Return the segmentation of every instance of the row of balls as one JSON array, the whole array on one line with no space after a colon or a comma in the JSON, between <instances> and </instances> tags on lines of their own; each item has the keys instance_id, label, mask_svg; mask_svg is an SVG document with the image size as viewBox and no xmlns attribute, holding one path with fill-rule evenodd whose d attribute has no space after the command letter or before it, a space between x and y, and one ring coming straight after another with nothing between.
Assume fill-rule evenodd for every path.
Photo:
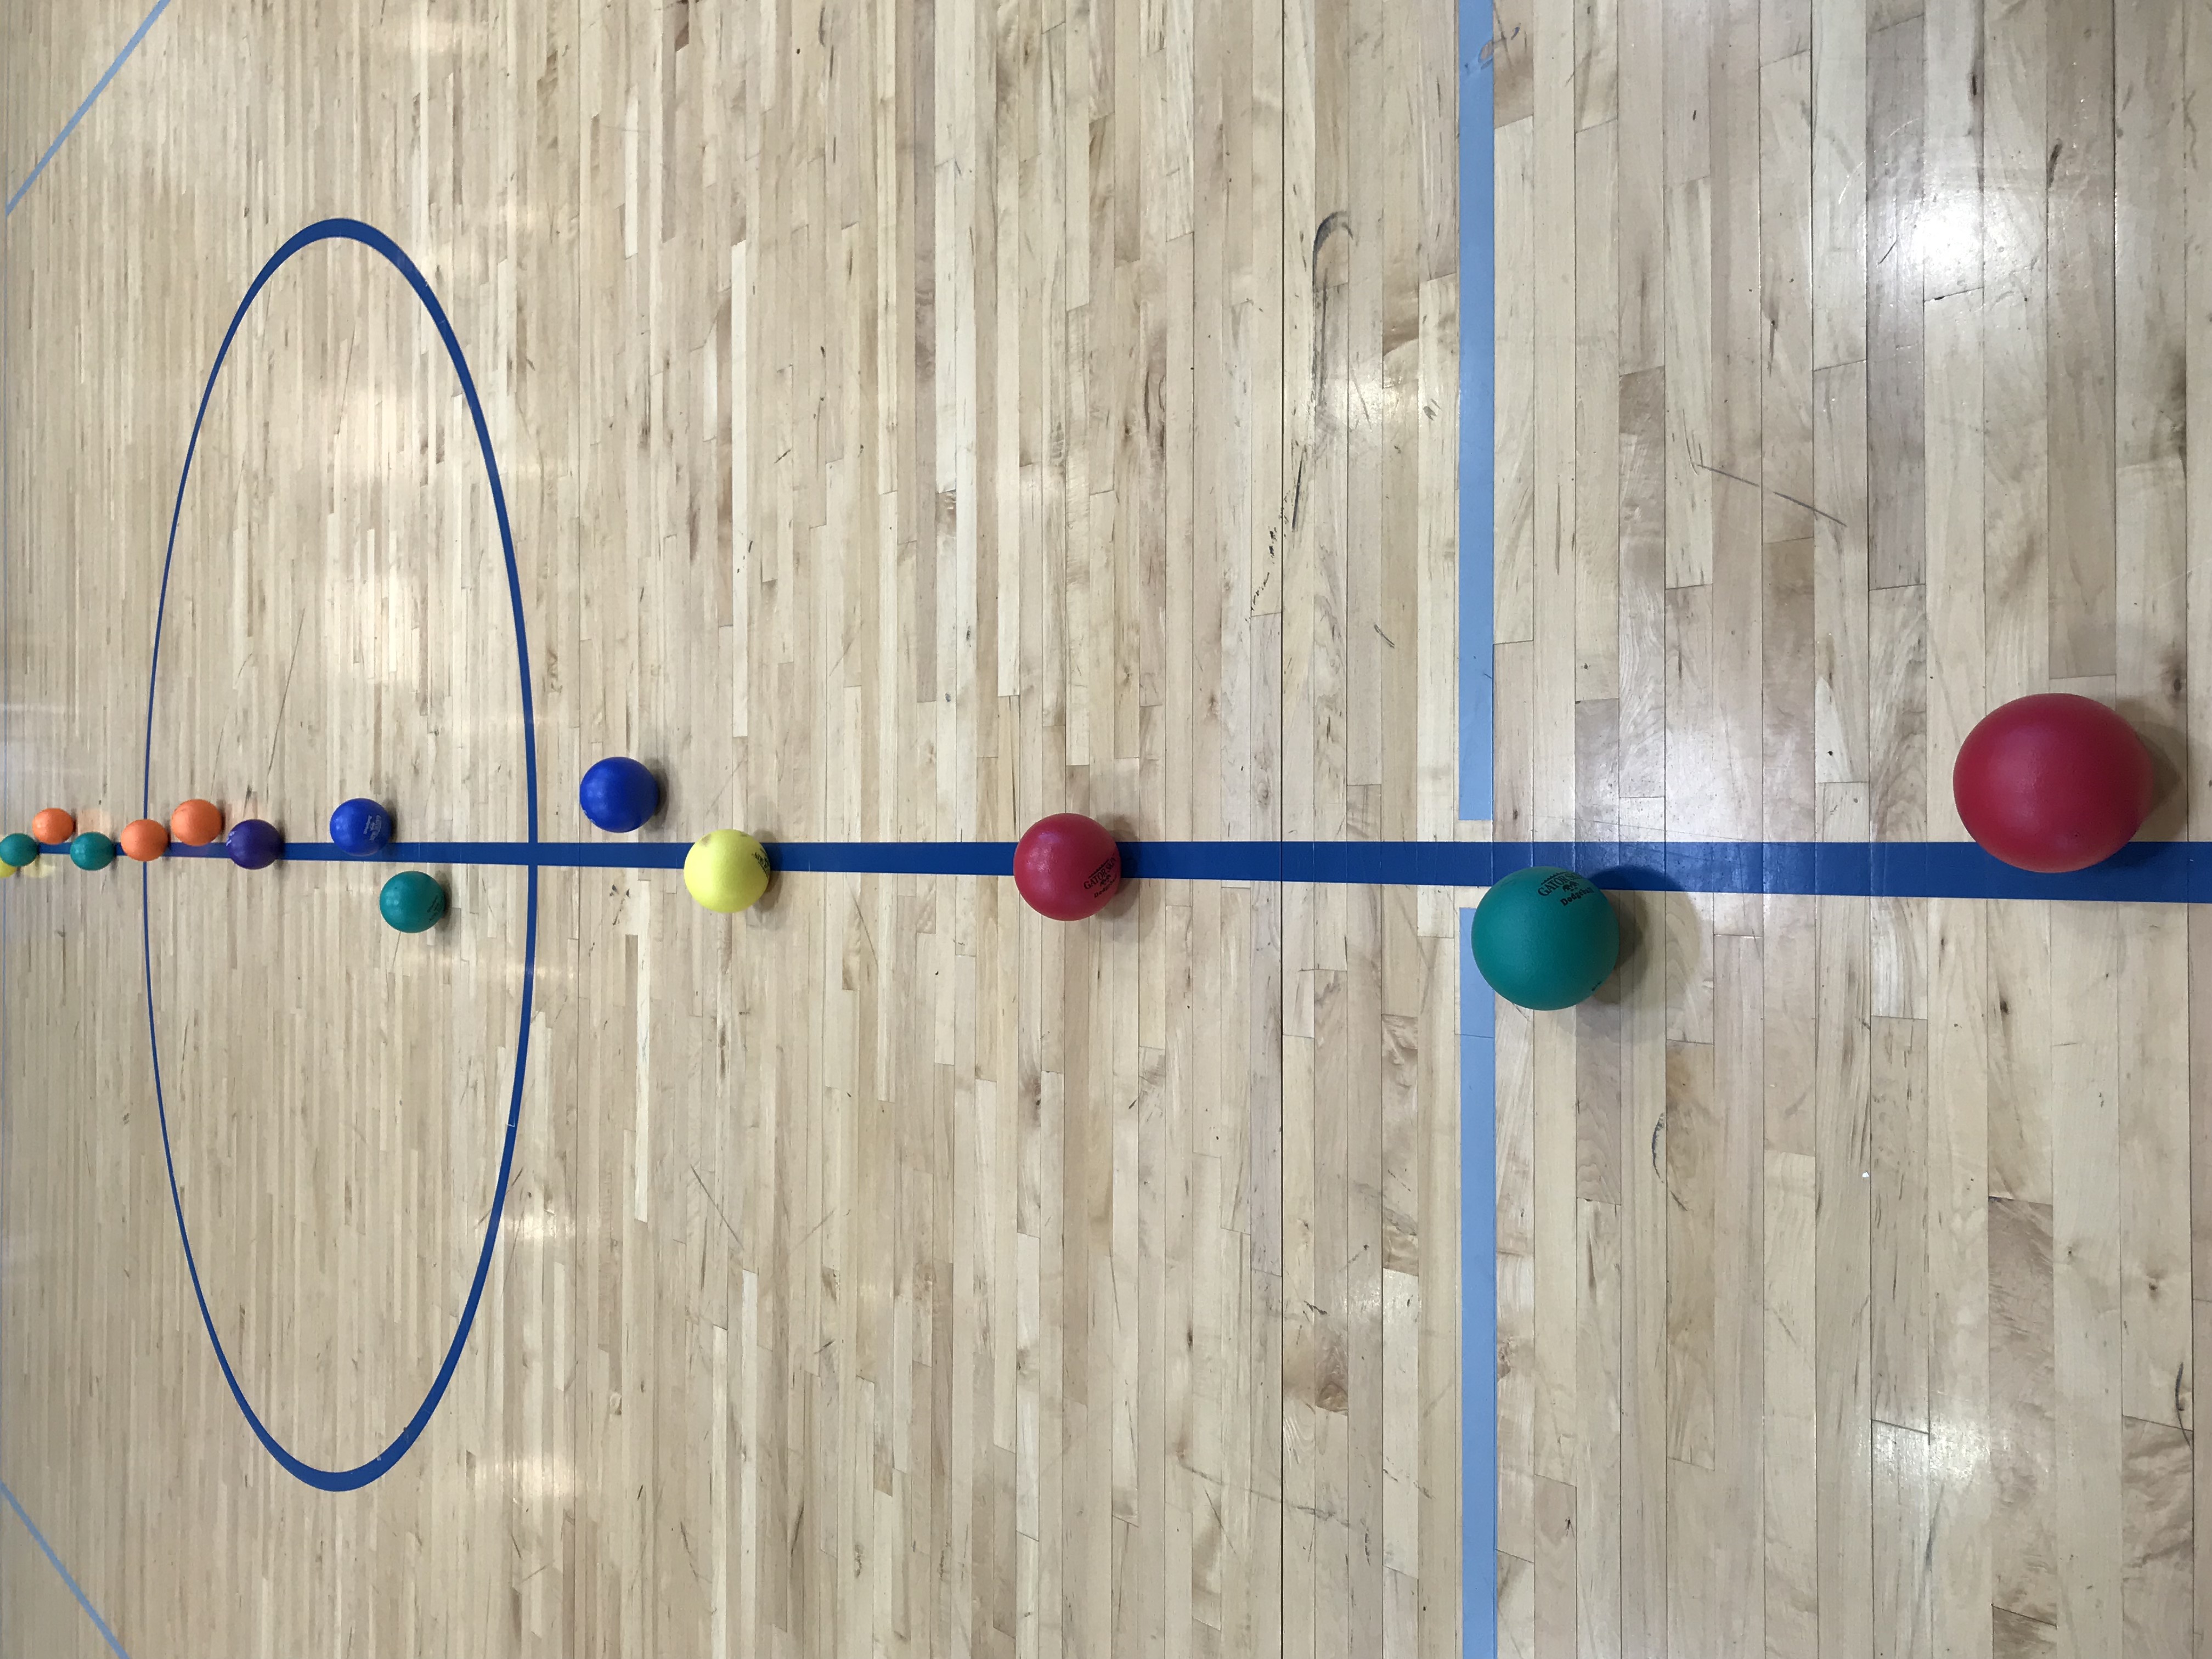
<instances>
[{"instance_id":1,"label":"row of balls","mask_svg":"<svg viewBox=\"0 0 2212 1659\"><path fill-rule=\"evenodd\" d=\"M2032 872L2055 874L2082 870L2118 854L2142 829L2155 803L2156 779L2150 751L2123 715L2088 697L2050 692L2014 699L1987 713L1963 741L1954 768L1954 794L1962 823L1977 843L2002 863ZM1604 892L1580 874L1554 866L1535 866L1505 875L1492 885L1474 913L1471 944L1477 964L1494 991L1534 1011L1569 1008L1595 994L1618 964L1621 941L1618 919ZM1076 921L1095 915L1110 902L1122 880L1120 848L1103 825L1081 815L1062 812L1033 823L1017 846L1012 872L1022 898L1042 915Z\"/></svg>"},{"instance_id":2,"label":"row of balls","mask_svg":"<svg viewBox=\"0 0 2212 1659\"><path fill-rule=\"evenodd\" d=\"M142 863L164 857L172 842L199 848L223 835L226 852L234 864L247 869L264 869L283 855L284 838L277 828L258 817L240 821L224 836L222 811L210 801L193 798L176 807L167 827L151 819L133 820L117 838L77 830L74 816L64 809L47 807L34 814L31 832L0 837L0 863L7 875L35 861L44 846L67 845L73 863L90 872L108 867L118 853ZM602 829L622 834L639 828L659 811L659 785L647 768L628 757L612 757L596 763L585 775L579 793L586 817ZM363 797L343 801L329 820L331 842L349 855L374 858L389 847L392 835L392 815L380 803Z\"/></svg>"},{"instance_id":3,"label":"row of balls","mask_svg":"<svg viewBox=\"0 0 2212 1659\"><path fill-rule=\"evenodd\" d=\"M702 908L718 914L734 914L748 908L766 892L773 871L769 856L758 840L735 830L714 830L694 842L686 855L683 873L687 891ZM639 830L657 815L661 799L659 781L648 767L629 757L611 757L598 761L584 773L579 786L579 805L592 825L608 833L626 834Z\"/></svg>"},{"instance_id":4,"label":"row of balls","mask_svg":"<svg viewBox=\"0 0 2212 1659\"><path fill-rule=\"evenodd\" d=\"M111 866L118 850L137 862L149 863L166 855L173 841L185 847L204 847L222 835L226 854L242 869L264 869L284 854L283 833L263 819L243 819L224 836L222 811L210 802L194 798L176 808L167 828L151 819L133 820L117 838L76 830L74 817L63 808L46 808L33 816L32 834L16 832L0 838L0 878L35 863L46 845L66 845L72 864L90 872ZM449 906L446 889L436 878L420 871L399 872L384 884L379 896L380 915L397 931L411 933L426 931L441 919ZM391 814L376 801L357 799L343 803L331 817L332 840L343 852L371 857L388 846L391 837Z\"/></svg>"},{"instance_id":5,"label":"row of balls","mask_svg":"<svg viewBox=\"0 0 2212 1659\"><path fill-rule=\"evenodd\" d=\"M31 834L15 833L0 838L0 866L9 874L35 861L45 846L64 845L76 866L92 871L106 868L118 854L143 863L163 858L173 842L199 848L222 836L226 854L241 868L262 870L284 855L284 836L274 825L258 818L244 819L224 833L222 810L205 799L185 800L174 811L167 827L149 818L133 821L114 839L96 832L78 832L73 815L63 808L45 808L34 815ZM392 838L390 813L374 800L355 799L343 803L331 817L332 841L349 854L369 857L384 850Z\"/></svg>"},{"instance_id":6,"label":"row of balls","mask_svg":"<svg viewBox=\"0 0 2212 1659\"><path fill-rule=\"evenodd\" d=\"M45 846L66 846L71 861L82 870L95 871L108 867L118 854L143 863L164 857L173 840L194 848L205 845L223 831L221 810L204 800L192 799L178 807L167 828L150 818L133 821L114 839L94 831L78 832L73 815L61 808L46 808L34 815L31 833L16 832L0 838L0 877L35 863ZM282 833L261 819L247 819L234 827L225 842L228 855L243 868L264 868L283 854Z\"/></svg>"},{"instance_id":7,"label":"row of balls","mask_svg":"<svg viewBox=\"0 0 2212 1659\"><path fill-rule=\"evenodd\" d=\"M194 798L179 805L166 827L150 819L134 820L115 840L96 832L78 832L73 815L61 808L46 808L33 817L32 833L0 836L0 877L36 862L45 846L66 845L72 862L88 872L106 868L118 854L146 863L164 857L173 842L199 848L222 836L225 854L240 868L264 869L285 854L283 833L263 819L246 819L225 831L222 811L209 801ZM735 830L716 830L696 842L688 851L683 872L688 892L705 908L725 915L745 910L765 892L772 871L766 851L755 838ZM615 834L636 830L659 813L660 787L649 768L629 757L614 757L598 762L583 775L579 792L580 807L594 826ZM380 896L380 911L399 932L421 932L435 924L448 907L445 890L434 878L418 872L404 872L386 882ZM394 825L390 810L371 799L354 798L340 804L330 818L331 842L341 851L356 857L377 857L391 845Z\"/></svg>"},{"instance_id":8,"label":"row of balls","mask_svg":"<svg viewBox=\"0 0 2212 1659\"><path fill-rule=\"evenodd\" d=\"M1984 714L1962 742L1953 768L1954 798L1962 824L1977 844L2000 862L2028 872L2056 875L2085 870L2119 854L2142 828L2157 799L2157 777L2150 750L2120 713L2077 693L2041 693L2011 700ZM1492 989L1510 1001L1536 1011L1568 1008L1594 994L1615 968L1620 944L1617 918L1603 893L1582 876L1545 866L1514 872L1492 884L1474 912L1471 943L1477 966Z\"/></svg>"},{"instance_id":9,"label":"row of balls","mask_svg":"<svg viewBox=\"0 0 2212 1659\"><path fill-rule=\"evenodd\" d=\"M1120 848L1104 826L1083 815L1060 812L1031 824L1017 848L1012 871L1020 896L1040 914L1054 920L1079 921L1096 914L1111 901L1122 882ZM759 841L738 830L719 830L701 837L688 850L682 870L687 890L702 908L722 915L744 911L763 896L772 877L772 863ZM640 830L659 811L660 787L651 770L633 758L613 756L593 763L579 783L580 807L595 826L611 834ZM64 809L48 808L34 816L32 834L0 837L0 865L9 875L38 859L41 844L68 844L72 862L89 871L112 864L119 843L95 832L77 833L73 817ZM198 848L224 834L222 811L210 802L194 798L176 808L167 828L148 818L132 822L120 835L119 851L144 863L165 856L172 842ZM433 877L406 871L387 881L379 900L386 921L402 932L418 932L435 924L447 908L445 890ZM331 842L349 856L374 857L387 849L392 839L392 814L373 799L357 798L341 803L330 817ZM225 853L240 868L264 869L284 854L283 832L262 819L246 819L224 835Z\"/></svg>"},{"instance_id":10,"label":"row of balls","mask_svg":"<svg viewBox=\"0 0 2212 1659\"><path fill-rule=\"evenodd\" d=\"M1963 743L1954 769L1954 797L1967 832L1998 860L2029 871L2055 873L2082 869L2118 853L2141 828L2152 807L2156 785L2149 751L2122 716L2073 694L2043 694L2011 701L1985 715ZM1531 1009L1567 1008L1593 994L1614 969L1620 944L1617 920L1603 893L1581 875L1544 866L1519 872L1494 883L1475 913L1471 944L1479 969L1500 995ZM1022 898L1043 916L1079 921L1103 909L1121 884L1120 848L1102 824L1065 812L1033 823L1017 847L1012 873ZM771 863L757 840L734 830L715 830L691 845L683 868L687 890L703 908L723 914L746 909L767 890ZM579 805L593 825L611 833L631 833L655 817L661 803L658 780L639 761L617 756L597 762L581 778ZM49 808L33 820L34 838L17 833L0 840L0 875L36 860L41 842L68 842L73 863L93 871L112 863L118 846L100 834L78 834L69 813ZM162 856L172 836L188 845L204 846L222 830L222 813L209 802L193 799L177 808L167 828L140 819L122 832L121 851L142 862ZM393 927L412 932L433 925L446 908L444 890L431 878L410 871L386 883L380 907ZM370 857L390 844L391 814L374 800L345 801L331 817L331 841L347 853ZM246 820L231 829L225 850L243 868L262 868L283 854L282 833L261 820Z\"/></svg>"}]
</instances>

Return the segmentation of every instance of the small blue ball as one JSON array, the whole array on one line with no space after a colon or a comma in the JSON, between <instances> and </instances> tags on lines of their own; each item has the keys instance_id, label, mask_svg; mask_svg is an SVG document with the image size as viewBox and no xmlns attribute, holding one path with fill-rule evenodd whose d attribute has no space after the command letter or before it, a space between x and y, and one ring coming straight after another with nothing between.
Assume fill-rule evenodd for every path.
<instances>
[{"instance_id":1,"label":"small blue ball","mask_svg":"<svg viewBox=\"0 0 2212 1659\"><path fill-rule=\"evenodd\" d=\"M356 857L371 857L384 852L392 838L392 817L380 803L363 798L354 798L343 803L331 814L329 829L332 842L343 852Z\"/></svg>"},{"instance_id":2,"label":"small blue ball","mask_svg":"<svg viewBox=\"0 0 2212 1659\"><path fill-rule=\"evenodd\" d=\"M659 806L659 787L653 774L636 760L617 757L603 759L592 765L582 777L579 794L583 814L599 829L612 833L626 833L638 829L655 815Z\"/></svg>"}]
</instances>

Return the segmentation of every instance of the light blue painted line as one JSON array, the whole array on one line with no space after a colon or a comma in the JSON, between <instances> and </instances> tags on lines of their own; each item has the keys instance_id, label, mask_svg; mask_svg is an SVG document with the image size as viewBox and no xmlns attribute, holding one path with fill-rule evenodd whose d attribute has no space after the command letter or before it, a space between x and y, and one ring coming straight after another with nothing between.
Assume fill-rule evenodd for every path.
<instances>
[{"instance_id":1,"label":"light blue painted line","mask_svg":"<svg viewBox=\"0 0 2212 1659\"><path fill-rule=\"evenodd\" d=\"M1494 242L1494 84L1490 59L1492 6L1462 0L1459 15L1461 408L1460 412L1459 815L1465 821L1494 817L1495 246ZM1497 1372L1494 1001L1472 957L1471 913L1462 912L1460 930L1462 1001L1461 1228L1462 1231L1462 1652L1472 1659L1497 1653Z\"/></svg>"},{"instance_id":2,"label":"light blue painted line","mask_svg":"<svg viewBox=\"0 0 2212 1659\"><path fill-rule=\"evenodd\" d=\"M1495 1123L1495 1002L1474 961L1471 941L1472 910L1460 913L1462 1115L1461 1196L1462 1369L1463 1650L1469 1656L1496 1654L1498 1497Z\"/></svg>"},{"instance_id":3,"label":"light blue painted line","mask_svg":"<svg viewBox=\"0 0 2212 1659\"><path fill-rule=\"evenodd\" d=\"M1498 529L1498 245L1495 241L1495 144L1489 3L1460 0L1460 816L1475 822L1495 816L1495 532ZM1475 966L1473 911L1460 911L1460 1650L1472 1656L1498 1653L1498 1008Z\"/></svg>"},{"instance_id":4,"label":"light blue painted line","mask_svg":"<svg viewBox=\"0 0 2212 1659\"><path fill-rule=\"evenodd\" d=\"M5 247L4 216L0 215L0 641L7 637L11 566L9 495L12 447L9 307L13 261ZM12 1169L6 1066L14 1053L7 1036L8 991L6 965L10 903L0 903L0 1331L4 1331L6 1192ZM0 651L0 756L13 756L8 739L12 731L11 674L4 651ZM0 764L0 821L6 821L8 780L5 766ZM0 1399L4 1397L5 1354L0 1351ZM5 1644L4 1607L0 1607L0 1648ZM0 1446L4 1446L4 1410L0 1410ZM4 177L4 159L0 159L0 179Z\"/></svg>"},{"instance_id":5,"label":"light blue painted line","mask_svg":"<svg viewBox=\"0 0 2212 1659\"><path fill-rule=\"evenodd\" d=\"M3 1482L0 1482L0 1493L38 1545L118 1659L128 1659L127 1653L113 1632L13 1492Z\"/></svg>"},{"instance_id":6,"label":"light blue painted line","mask_svg":"<svg viewBox=\"0 0 2212 1659\"><path fill-rule=\"evenodd\" d=\"M156 0L151 10L11 197L6 205L5 213L10 215L137 48L172 1Z\"/></svg>"},{"instance_id":7,"label":"light blue painted line","mask_svg":"<svg viewBox=\"0 0 2212 1659\"><path fill-rule=\"evenodd\" d=\"M1459 693L1460 817L1468 821L1493 817L1495 285L1493 224L1493 76L1487 57L1491 29L1489 3L1462 0L1460 24L1460 301L1461 385Z\"/></svg>"},{"instance_id":8,"label":"light blue painted line","mask_svg":"<svg viewBox=\"0 0 2212 1659\"><path fill-rule=\"evenodd\" d=\"M1460 817L1479 822L1495 815L1495 554L1498 404L1498 245L1495 241L1495 143L1490 4L1460 0ZM1498 1006L1475 964L1473 911L1460 911L1460 1650L1470 1656L1498 1653Z\"/></svg>"}]
</instances>

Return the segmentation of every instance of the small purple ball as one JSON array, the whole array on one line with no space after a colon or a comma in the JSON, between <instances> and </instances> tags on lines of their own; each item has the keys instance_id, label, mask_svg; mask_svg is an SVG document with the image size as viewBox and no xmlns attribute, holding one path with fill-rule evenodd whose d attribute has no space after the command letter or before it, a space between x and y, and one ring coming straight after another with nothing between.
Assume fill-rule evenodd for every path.
<instances>
[{"instance_id":1,"label":"small purple ball","mask_svg":"<svg viewBox=\"0 0 2212 1659\"><path fill-rule=\"evenodd\" d=\"M264 869L283 855L284 843L282 833L266 821L248 818L235 824L226 837L226 849L231 860L240 867L252 870Z\"/></svg>"}]
</instances>

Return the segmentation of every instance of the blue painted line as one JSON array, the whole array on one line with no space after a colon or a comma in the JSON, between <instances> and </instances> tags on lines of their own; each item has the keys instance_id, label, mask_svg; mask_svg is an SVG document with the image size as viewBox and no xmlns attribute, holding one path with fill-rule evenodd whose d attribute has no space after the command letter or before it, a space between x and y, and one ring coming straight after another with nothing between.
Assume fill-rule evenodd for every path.
<instances>
[{"instance_id":1,"label":"blue painted line","mask_svg":"<svg viewBox=\"0 0 2212 1659\"><path fill-rule=\"evenodd\" d=\"M1486 821L1494 817L1495 345L1494 80L1489 58L1493 12L1486 0L1462 0L1459 15L1461 452L1460 455L1459 813L1463 821ZM1497 1624L1497 1376L1494 1001L1471 956L1471 917L1463 912L1460 930L1462 1005L1461 1226L1462 1507L1462 1650L1470 1656L1495 1655ZM1494 878L1498 855L1494 844L1480 852Z\"/></svg>"},{"instance_id":2,"label":"blue painted line","mask_svg":"<svg viewBox=\"0 0 2212 1659\"><path fill-rule=\"evenodd\" d=\"M0 1482L0 1494L38 1545L118 1659L128 1659L128 1655L109 1626L93 1605L90 1600L14 1493L3 1482Z\"/></svg>"},{"instance_id":3,"label":"blue painted line","mask_svg":"<svg viewBox=\"0 0 2212 1659\"><path fill-rule=\"evenodd\" d=\"M4 212L9 216L63 146L169 5L172 0L157 0L155 4L8 201Z\"/></svg>"},{"instance_id":4,"label":"blue painted line","mask_svg":"<svg viewBox=\"0 0 2212 1659\"><path fill-rule=\"evenodd\" d=\"M1459 12L1461 453L1459 714L1460 817L1471 822L1494 818L1495 345L1494 80L1490 58L1494 12L1487 0L1462 0ZM1497 1472L1493 1003L1472 961L1469 927L1462 925L1462 1648L1471 1656L1497 1651Z\"/></svg>"},{"instance_id":5,"label":"blue painted line","mask_svg":"<svg viewBox=\"0 0 2212 1659\"><path fill-rule=\"evenodd\" d=\"M380 1478L404 1456L425 1429L456 1372L486 1285L512 1174L528 1056L539 902L538 861L526 855L508 860L528 867L521 997L513 1083L495 1187L469 1294L439 1370L414 1414L381 1452L350 1468L326 1469L306 1463L285 1448L263 1423L234 1373L207 1304L179 1193L161 1071L148 892L151 866L141 866L142 937L152 1073L173 1207L190 1276L205 1328L234 1399L262 1444L283 1468L305 1483L325 1491L352 1491ZM433 321L448 354L472 418L492 496L503 555L513 620L521 702L527 842L507 846L532 850L538 842L538 774L532 685L521 587L507 505L481 398L451 321L428 282L403 250L385 234L356 220L331 219L307 227L286 241L261 268L234 314L206 381L183 464L163 568L149 673L141 815L147 815L162 627L179 526L198 438L227 356L251 307L279 269L308 248L325 241L356 242L381 256L405 280Z\"/></svg>"},{"instance_id":6,"label":"blue painted line","mask_svg":"<svg viewBox=\"0 0 2212 1659\"><path fill-rule=\"evenodd\" d=\"M1462 910L1458 931L1461 975L1461 1189L1462 1371L1462 1375L1463 1607L1467 1610L1464 1649L1468 1655L1496 1652L1498 1500L1495 1114L1496 1105L1495 1001L1472 956L1472 910Z\"/></svg>"},{"instance_id":7,"label":"blue painted line","mask_svg":"<svg viewBox=\"0 0 2212 1659\"><path fill-rule=\"evenodd\" d=\"M1971 842L1122 842L1124 876L1133 879L1487 887L1508 872L1540 865L1574 869L1607 890L2212 904L2212 842L2140 842L2094 868L2063 875L2038 875L2002 864ZM288 842L284 857L293 862L513 866L524 868L680 869L691 843L684 842L397 842L369 859L344 853L328 842ZM1012 873L1015 842L767 842L771 865L780 872L1002 877ZM195 848L173 845L164 858L224 860L222 845ZM44 845L44 854L65 859L67 844Z\"/></svg>"},{"instance_id":8,"label":"blue painted line","mask_svg":"<svg viewBox=\"0 0 2212 1659\"><path fill-rule=\"evenodd\" d=\"M1495 312L1493 77L1488 58L1492 10L1487 0L1462 0L1460 23L1460 336L1461 356L1459 746L1460 817L1469 821L1492 820L1494 811L1493 740Z\"/></svg>"},{"instance_id":9,"label":"blue painted line","mask_svg":"<svg viewBox=\"0 0 2212 1659\"><path fill-rule=\"evenodd\" d=\"M690 842L393 842L380 854L350 854L327 842L287 842L283 858L287 862L382 865L497 866L526 868L599 868L679 869L690 848ZM227 861L225 848L219 842L201 848L172 845L163 857Z\"/></svg>"},{"instance_id":10,"label":"blue painted line","mask_svg":"<svg viewBox=\"0 0 2212 1659\"><path fill-rule=\"evenodd\" d=\"M12 586L12 379L11 373L12 259L0 248L0 641L7 637ZM12 904L0 903L0 1243L6 1240L6 1194L13 1170L7 1067L14 1052L7 1033L8 988L6 965ZM11 660L0 650L0 755L12 755L13 702ZM6 768L0 766L0 817L7 811L9 780ZM0 1304L3 1304L6 1279L3 1249L0 1249ZM0 1398L4 1398L5 1352L0 1351ZM0 1412L0 1447L6 1444L4 1412ZM0 1641L4 1641L4 1608L0 1608ZM0 243L5 240L4 225L0 225ZM4 1315L0 1313L0 1332L5 1329ZM10 1492L8 1500L21 1514ZM34 1526L30 1528L33 1536L42 1538Z\"/></svg>"},{"instance_id":11,"label":"blue painted line","mask_svg":"<svg viewBox=\"0 0 2212 1659\"><path fill-rule=\"evenodd\" d=\"M1015 842L977 842L974 843L765 843L772 867L779 872L1011 876Z\"/></svg>"},{"instance_id":12,"label":"blue painted line","mask_svg":"<svg viewBox=\"0 0 2212 1659\"><path fill-rule=\"evenodd\" d=\"M0 640L5 640L11 615L12 565L12 377L11 373L12 259L0 248ZM0 903L0 1241L6 1240L6 1194L13 1168L6 1069L14 1052L7 1034L8 990L6 965L12 904ZM13 755L12 661L0 649L0 755ZM0 817L4 817L8 805L8 769L0 766ZM0 1304L4 1304L4 1251L0 1251ZM5 1353L0 1351L0 1398L4 1398ZM4 1411L0 1411L0 1446L5 1446ZM0 1608L0 1640L4 1640L4 1608ZM0 243L5 240L4 224L0 224ZM0 1313L0 1332L5 1329L4 1315Z\"/></svg>"}]
</instances>

